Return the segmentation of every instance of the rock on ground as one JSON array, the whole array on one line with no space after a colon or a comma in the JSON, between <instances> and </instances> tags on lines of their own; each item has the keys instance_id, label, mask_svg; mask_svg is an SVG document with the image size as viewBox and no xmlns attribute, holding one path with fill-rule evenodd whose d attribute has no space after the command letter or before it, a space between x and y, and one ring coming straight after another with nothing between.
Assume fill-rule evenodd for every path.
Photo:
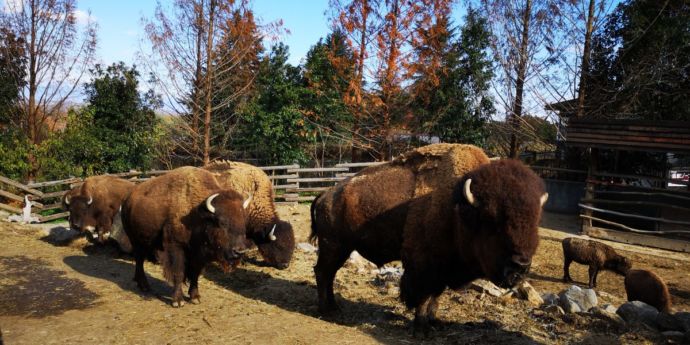
<instances>
[{"instance_id":1,"label":"rock on ground","mask_svg":"<svg viewBox=\"0 0 690 345\"><path fill-rule=\"evenodd\" d=\"M540 295L533 286L526 281L524 281L517 286L518 297L526 300L533 305L538 306L544 303L544 301Z\"/></svg>"},{"instance_id":2,"label":"rock on ground","mask_svg":"<svg viewBox=\"0 0 690 345\"><path fill-rule=\"evenodd\" d=\"M317 248L311 244L310 243L302 242L297 244L297 248L298 248L304 252L307 253L315 253L317 252Z\"/></svg>"},{"instance_id":3,"label":"rock on ground","mask_svg":"<svg viewBox=\"0 0 690 345\"><path fill-rule=\"evenodd\" d=\"M470 288L481 293L485 293L495 297L499 297L505 295L509 290L501 288L491 282L484 279L477 279L470 284Z\"/></svg>"},{"instance_id":4,"label":"rock on ground","mask_svg":"<svg viewBox=\"0 0 690 345\"><path fill-rule=\"evenodd\" d=\"M625 326L625 320L620 316L614 312L611 312L602 307L595 306L589 310L590 313L604 320L610 321L610 322L619 326Z\"/></svg>"},{"instance_id":5,"label":"rock on ground","mask_svg":"<svg viewBox=\"0 0 690 345\"><path fill-rule=\"evenodd\" d=\"M541 296L543 300L545 305L557 305L559 300L559 298L557 294L551 293L546 293Z\"/></svg>"},{"instance_id":6,"label":"rock on ground","mask_svg":"<svg viewBox=\"0 0 690 345\"><path fill-rule=\"evenodd\" d=\"M618 308L617 313L619 315L628 323L642 323L655 328L657 327L656 319L659 313L657 309L641 301L634 301L632 302L626 302Z\"/></svg>"},{"instance_id":7,"label":"rock on ground","mask_svg":"<svg viewBox=\"0 0 690 345\"><path fill-rule=\"evenodd\" d=\"M591 289L583 289L575 285L573 285L567 289L559 292L559 304L567 313L582 312L586 312L593 307L597 306L598 300L595 291Z\"/></svg>"}]
</instances>

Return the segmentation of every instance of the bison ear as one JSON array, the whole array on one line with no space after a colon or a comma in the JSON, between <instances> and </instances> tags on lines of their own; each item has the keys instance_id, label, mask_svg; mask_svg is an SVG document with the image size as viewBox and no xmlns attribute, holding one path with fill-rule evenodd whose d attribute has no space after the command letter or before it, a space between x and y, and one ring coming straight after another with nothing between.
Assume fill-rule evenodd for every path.
<instances>
[{"instance_id":1,"label":"bison ear","mask_svg":"<svg viewBox=\"0 0 690 345\"><path fill-rule=\"evenodd\" d=\"M547 201L549 196L549 194L548 193L544 193L540 198L540 205L542 208Z\"/></svg>"}]
</instances>

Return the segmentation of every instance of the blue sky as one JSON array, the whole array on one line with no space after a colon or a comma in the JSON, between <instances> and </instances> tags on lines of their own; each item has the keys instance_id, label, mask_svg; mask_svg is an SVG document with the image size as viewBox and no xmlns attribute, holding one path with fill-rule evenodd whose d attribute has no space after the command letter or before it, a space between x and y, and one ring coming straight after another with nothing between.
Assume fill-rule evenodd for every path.
<instances>
[{"instance_id":1,"label":"blue sky","mask_svg":"<svg viewBox=\"0 0 690 345\"><path fill-rule=\"evenodd\" d=\"M82 12L90 11L99 26L98 36L99 40L98 54L101 61L106 64L119 61L123 61L129 64L136 62L135 57L144 36L144 31L141 22L142 17L152 18L156 5L156 0L78 0L78 7ZM291 32L281 40L290 47L290 63L294 65L299 64L311 46L317 42L319 38L327 35L329 31L329 22L325 12L328 8L328 0L303 0L297 1L275 0L254 0L253 5L255 15L265 23L283 19L283 27ZM163 5L170 5L173 0L163 0ZM454 16L461 12L456 10Z\"/></svg>"}]
</instances>

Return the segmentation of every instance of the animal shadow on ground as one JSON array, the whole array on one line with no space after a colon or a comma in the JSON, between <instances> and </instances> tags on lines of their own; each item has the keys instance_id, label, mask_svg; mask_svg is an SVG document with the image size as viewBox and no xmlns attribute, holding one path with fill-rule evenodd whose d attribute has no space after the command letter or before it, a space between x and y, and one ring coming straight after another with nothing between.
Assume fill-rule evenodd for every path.
<instances>
[{"instance_id":1,"label":"animal shadow on ground","mask_svg":"<svg viewBox=\"0 0 690 345\"><path fill-rule=\"evenodd\" d=\"M39 259L31 258L24 256L12 256L10 257L0 257L0 272L2 272L3 282L0 286L0 315L6 315L23 316L39 318L48 316L61 314L67 310L86 309L94 306L99 295L88 289L82 281L67 277L66 272L52 268L49 262Z\"/></svg>"},{"instance_id":2,"label":"animal shadow on ground","mask_svg":"<svg viewBox=\"0 0 690 345\"><path fill-rule=\"evenodd\" d=\"M527 278L538 280L547 281L557 283L564 283L562 277L555 277L547 276L539 274L532 272L527 275ZM579 283L575 281L574 281L570 284L576 284L585 285L588 283Z\"/></svg>"},{"instance_id":3,"label":"animal shadow on ground","mask_svg":"<svg viewBox=\"0 0 690 345\"><path fill-rule=\"evenodd\" d=\"M89 256L68 256L63 259L64 263L76 271L83 274L115 283L123 290L132 292L146 298L154 297L166 303L170 302L170 296L172 292L172 288L164 281L147 275L151 288L151 292L147 293L143 293L132 279L134 275L134 264L129 256L120 253L114 247L96 245L88 246L83 249ZM119 260L116 256L120 256L128 261Z\"/></svg>"},{"instance_id":4,"label":"animal shadow on ground","mask_svg":"<svg viewBox=\"0 0 690 345\"><path fill-rule=\"evenodd\" d=\"M298 313L344 326L353 327L367 325L359 329L376 338L380 342L390 344L399 344L403 342L417 342L411 336L410 319L396 312L393 307L374 304L368 302L348 300L336 293L340 311L326 316L320 314L317 309L317 296L315 284L302 280L297 282L275 277L265 273L250 270L240 267L229 274L225 274L214 266L210 266L204 273L205 278L218 285L248 298L262 301L288 311ZM456 343L487 343L508 342L514 344L538 344L534 340L520 333L504 330L500 323L492 321L459 323L455 322L441 321L430 335L429 342L434 343L445 343L449 341ZM468 342L460 339L467 336L472 340Z\"/></svg>"},{"instance_id":5,"label":"animal shadow on ground","mask_svg":"<svg viewBox=\"0 0 690 345\"><path fill-rule=\"evenodd\" d=\"M686 290L680 289L677 285L670 283L669 282L668 287L670 294L684 299L690 299L690 292Z\"/></svg>"}]
</instances>

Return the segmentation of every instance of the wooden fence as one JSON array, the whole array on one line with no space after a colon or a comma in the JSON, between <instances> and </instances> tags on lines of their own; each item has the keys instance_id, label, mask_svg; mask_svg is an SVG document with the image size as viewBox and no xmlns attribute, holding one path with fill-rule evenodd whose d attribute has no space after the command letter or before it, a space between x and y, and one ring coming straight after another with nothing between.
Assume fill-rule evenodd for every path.
<instances>
[{"instance_id":1,"label":"wooden fence","mask_svg":"<svg viewBox=\"0 0 690 345\"><path fill-rule=\"evenodd\" d=\"M258 167L266 173L273 184L274 194L274 201L278 204L292 204L302 201L311 201L321 192L329 188L338 182L353 175L364 167L381 164L383 162L369 162L365 163L347 163L337 164L333 167L315 168L304 168L299 165L266 166ZM31 209L32 215L38 218L40 223L58 219L66 218L70 212L63 212L61 208L61 198L69 190L84 183L82 178L72 178L60 180L25 184L5 177L0 176L0 209L20 215L25 204L25 197L28 196L32 202ZM135 171L126 172L112 175L128 179L138 183L167 172L167 170L154 170L145 172Z\"/></svg>"}]
</instances>

